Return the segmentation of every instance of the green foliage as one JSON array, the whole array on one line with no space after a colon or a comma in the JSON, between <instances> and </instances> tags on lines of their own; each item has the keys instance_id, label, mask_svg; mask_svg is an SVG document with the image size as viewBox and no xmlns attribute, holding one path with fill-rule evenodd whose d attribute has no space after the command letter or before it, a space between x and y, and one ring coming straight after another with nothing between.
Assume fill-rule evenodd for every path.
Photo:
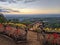
<instances>
[{"instance_id":1,"label":"green foliage","mask_svg":"<svg viewBox=\"0 0 60 45\"><path fill-rule=\"evenodd\" d=\"M4 15L0 13L0 23L2 23L6 22L6 18L3 16Z\"/></svg>"},{"instance_id":2,"label":"green foliage","mask_svg":"<svg viewBox=\"0 0 60 45\"><path fill-rule=\"evenodd\" d=\"M28 21L24 21L26 22L22 22L22 24L26 24L27 25L32 24L32 22Z\"/></svg>"},{"instance_id":3,"label":"green foliage","mask_svg":"<svg viewBox=\"0 0 60 45\"><path fill-rule=\"evenodd\" d=\"M4 17L0 17L0 23L2 23L6 21L2 18Z\"/></svg>"}]
</instances>

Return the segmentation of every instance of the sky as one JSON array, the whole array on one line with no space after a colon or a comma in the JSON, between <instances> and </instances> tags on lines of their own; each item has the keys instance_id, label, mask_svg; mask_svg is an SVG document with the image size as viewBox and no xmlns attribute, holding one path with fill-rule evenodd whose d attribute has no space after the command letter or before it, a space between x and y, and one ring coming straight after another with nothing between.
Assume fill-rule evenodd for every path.
<instances>
[{"instance_id":1,"label":"sky","mask_svg":"<svg viewBox=\"0 0 60 45\"><path fill-rule=\"evenodd\" d=\"M60 14L60 0L0 0L0 13L9 14Z\"/></svg>"}]
</instances>

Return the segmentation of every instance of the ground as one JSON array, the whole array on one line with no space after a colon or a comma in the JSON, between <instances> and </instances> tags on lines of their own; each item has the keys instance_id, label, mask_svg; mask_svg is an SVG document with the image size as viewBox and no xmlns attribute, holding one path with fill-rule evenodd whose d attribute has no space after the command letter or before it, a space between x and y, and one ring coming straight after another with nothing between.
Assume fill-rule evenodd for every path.
<instances>
[{"instance_id":1,"label":"ground","mask_svg":"<svg viewBox=\"0 0 60 45\"><path fill-rule=\"evenodd\" d=\"M41 42L39 41L37 41L37 33L36 32L28 31L27 40L27 42L24 42L17 44L11 39L9 37L5 37L1 35L0 36L0 45L41 45Z\"/></svg>"}]
</instances>

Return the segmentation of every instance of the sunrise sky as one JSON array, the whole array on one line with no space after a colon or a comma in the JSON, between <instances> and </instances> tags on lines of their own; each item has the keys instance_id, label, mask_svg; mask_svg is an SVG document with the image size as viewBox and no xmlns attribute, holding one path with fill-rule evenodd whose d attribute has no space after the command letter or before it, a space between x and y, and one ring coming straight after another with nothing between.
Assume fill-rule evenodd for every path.
<instances>
[{"instance_id":1,"label":"sunrise sky","mask_svg":"<svg viewBox=\"0 0 60 45\"><path fill-rule=\"evenodd\" d=\"M60 14L60 0L0 0L0 12L6 14Z\"/></svg>"}]
</instances>

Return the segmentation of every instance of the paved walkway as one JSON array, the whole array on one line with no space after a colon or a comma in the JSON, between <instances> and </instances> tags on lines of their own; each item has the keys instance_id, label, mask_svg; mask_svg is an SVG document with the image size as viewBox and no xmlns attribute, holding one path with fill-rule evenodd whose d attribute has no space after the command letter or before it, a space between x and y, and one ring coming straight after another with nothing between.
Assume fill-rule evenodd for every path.
<instances>
[{"instance_id":1,"label":"paved walkway","mask_svg":"<svg viewBox=\"0 0 60 45\"><path fill-rule=\"evenodd\" d=\"M28 31L27 42L25 43L21 42L23 43L16 44L12 39L1 36L0 37L0 45L41 45L41 42L37 41L37 33L36 32Z\"/></svg>"}]
</instances>

